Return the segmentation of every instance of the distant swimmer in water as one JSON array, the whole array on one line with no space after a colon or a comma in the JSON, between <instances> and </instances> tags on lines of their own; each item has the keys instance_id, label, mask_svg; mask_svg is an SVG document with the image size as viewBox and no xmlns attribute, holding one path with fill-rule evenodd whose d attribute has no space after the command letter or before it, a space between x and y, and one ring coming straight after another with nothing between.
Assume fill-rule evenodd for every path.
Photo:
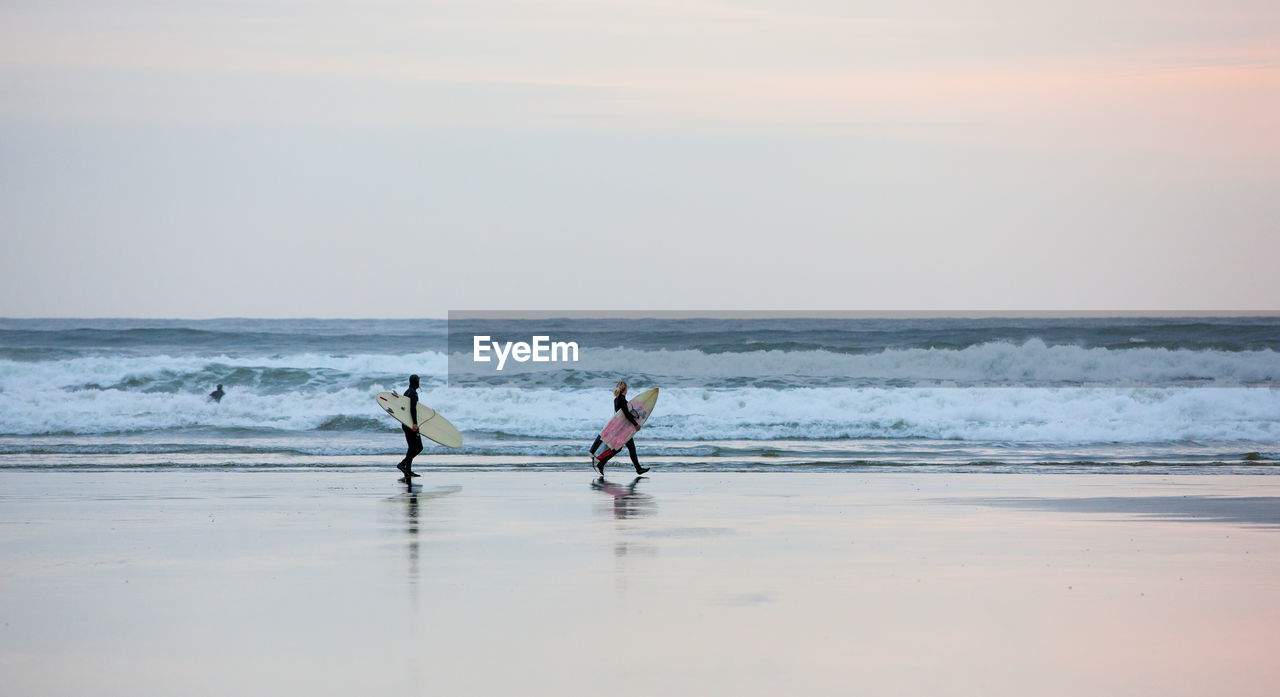
<instances>
[{"instance_id":1,"label":"distant swimmer in water","mask_svg":"<svg viewBox=\"0 0 1280 697\"><path fill-rule=\"evenodd\" d=\"M397 467L405 474L406 483L409 478L420 476L412 471L411 466L413 460L423 449L423 444L419 429L417 414L419 376L415 374L409 377L409 387L403 395L411 400L409 409L411 420L414 424L412 428L402 424L408 447L405 457Z\"/></svg>"},{"instance_id":2,"label":"distant swimmer in water","mask_svg":"<svg viewBox=\"0 0 1280 697\"><path fill-rule=\"evenodd\" d=\"M639 430L640 426L631 410L626 397L628 386L625 381L618 381L614 391L614 412L621 411L625 418ZM644 474L650 470L646 467L642 467L639 462L633 438L627 441L625 445L637 474ZM602 439L598 435L589 450L596 470L603 476L605 463L595 453L602 443Z\"/></svg>"},{"instance_id":3,"label":"distant swimmer in water","mask_svg":"<svg viewBox=\"0 0 1280 697\"><path fill-rule=\"evenodd\" d=\"M220 403L220 401L225 394L222 384L218 384L216 390L212 392L208 395L209 399L216 403Z\"/></svg>"}]
</instances>

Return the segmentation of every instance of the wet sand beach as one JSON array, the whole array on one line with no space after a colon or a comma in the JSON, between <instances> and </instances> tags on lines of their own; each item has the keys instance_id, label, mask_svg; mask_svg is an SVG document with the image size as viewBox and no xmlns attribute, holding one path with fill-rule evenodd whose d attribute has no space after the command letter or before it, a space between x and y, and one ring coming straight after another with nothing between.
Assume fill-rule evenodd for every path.
<instances>
[{"instance_id":1,"label":"wet sand beach","mask_svg":"<svg viewBox=\"0 0 1280 697\"><path fill-rule=\"evenodd\" d=\"M655 473L638 481L616 468L600 483L587 472L461 472L424 468L420 491L410 492L388 470L1 472L0 491L0 695L406 694L537 695L657 694L1146 695L1269 695L1280 676L1280 478L1265 476L1186 476L927 473Z\"/></svg>"}]
</instances>

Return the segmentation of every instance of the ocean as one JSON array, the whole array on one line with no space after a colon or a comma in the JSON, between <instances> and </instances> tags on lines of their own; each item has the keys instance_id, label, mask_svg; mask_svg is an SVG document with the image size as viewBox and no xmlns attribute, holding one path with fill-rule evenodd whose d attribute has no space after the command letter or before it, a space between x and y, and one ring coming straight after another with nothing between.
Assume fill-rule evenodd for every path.
<instances>
[{"instance_id":1,"label":"ocean","mask_svg":"<svg viewBox=\"0 0 1280 697\"><path fill-rule=\"evenodd\" d=\"M374 393L405 388L410 372L422 375L421 400L449 418L464 433L465 447L451 451L429 443L416 469L588 469L586 449L612 412L612 384L626 378L635 394L654 385L663 388L655 413L636 441L643 462L661 470L751 471L900 469L997 472L1280 473L1280 317L940 318L798 318L551 321L539 324L581 345L582 360L519 377L520 365L501 380L450 382L450 358L465 352L445 320L274 320L0 319L0 469L393 468L406 447L397 423L373 404ZM205 397L220 382L227 394L219 404Z\"/></svg>"}]
</instances>

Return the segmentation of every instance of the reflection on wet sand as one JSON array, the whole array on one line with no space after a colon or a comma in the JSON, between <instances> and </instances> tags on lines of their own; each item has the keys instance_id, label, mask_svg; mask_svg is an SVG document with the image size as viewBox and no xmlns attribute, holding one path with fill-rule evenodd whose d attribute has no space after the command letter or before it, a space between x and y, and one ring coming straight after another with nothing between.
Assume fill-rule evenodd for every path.
<instances>
[{"instance_id":1,"label":"reflection on wet sand","mask_svg":"<svg viewBox=\"0 0 1280 697\"><path fill-rule=\"evenodd\" d=\"M409 483L405 487L405 493L389 500L404 505L404 530L408 556L408 569L407 573L410 588L416 598L416 590L419 577L420 557L420 544L419 533L424 504L436 499L461 491L462 487L458 486L443 487L424 492L422 485Z\"/></svg>"},{"instance_id":2,"label":"reflection on wet sand","mask_svg":"<svg viewBox=\"0 0 1280 697\"><path fill-rule=\"evenodd\" d=\"M408 484L406 495L406 534L408 542L408 551L409 563L408 572L410 589L416 594L417 583L419 576L419 499L421 491L421 485Z\"/></svg>"},{"instance_id":3,"label":"reflection on wet sand","mask_svg":"<svg viewBox=\"0 0 1280 697\"><path fill-rule=\"evenodd\" d=\"M619 538L614 541L613 554L615 561L615 589L619 596L626 596L632 579L638 573L630 559L655 557L658 549L651 544L626 539L624 535L630 526L625 522L652 516L656 511L656 503L652 496L636 490L646 478L638 475L628 484L610 482L602 476L592 482L591 488L612 497L607 505L597 507L597 514L622 523L615 526Z\"/></svg>"},{"instance_id":4,"label":"reflection on wet sand","mask_svg":"<svg viewBox=\"0 0 1280 697\"><path fill-rule=\"evenodd\" d=\"M592 488L612 496L612 506L601 509L618 520L651 516L656 512L656 504L652 496L637 491L638 485L647 478L640 476L636 477L627 485L610 482L602 476L592 482Z\"/></svg>"},{"instance_id":5,"label":"reflection on wet sand","mask_svg":"<svg viewBox=\"0 0 1280 697\"><path fill-rule=\"evenodd\" d=\"M635 484L600 482L582 472L437 472L468 490L394 486L384 472L9 472L0 479L0 614L0 693L55 697L100 694L160 697L190 693L194 684L216 694L399 694L565 696L610 691L639 694L826 695L875 694L1075 697L1096 694L1240 697L1275 693L1280 526L1261 526L1280 499L1277 477L948 474L665 474ZM983 502L1055 500L1054 509Z\"/></svg>"}]
</instances>

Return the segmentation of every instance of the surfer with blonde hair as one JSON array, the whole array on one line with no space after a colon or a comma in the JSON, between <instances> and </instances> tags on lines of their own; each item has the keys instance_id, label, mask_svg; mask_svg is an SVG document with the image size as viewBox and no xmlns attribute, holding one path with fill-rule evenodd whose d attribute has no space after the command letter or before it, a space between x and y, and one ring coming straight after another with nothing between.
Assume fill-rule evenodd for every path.
<instances>
[{"instance_id":1,"label":"surfer with blonde hair","mask_svg":"<svg viewBox=\"0 0 1280 697\"><path fill-rule=\"evenodd\" d=\"M628 386L625 381L620 380L616 385L613 392L614 396L613 404L615 413L620 411L627 420L638 429L642 426L636 419L626 398ZM639 462L633 438L627 440L625 445L637 474L644 474L650 470L646 467L642 467ZM602 443L602 438L598 435L589 450L595 468L603 478L605 461L596 456L596 451Z\"/></svg>"}]
</instances>

